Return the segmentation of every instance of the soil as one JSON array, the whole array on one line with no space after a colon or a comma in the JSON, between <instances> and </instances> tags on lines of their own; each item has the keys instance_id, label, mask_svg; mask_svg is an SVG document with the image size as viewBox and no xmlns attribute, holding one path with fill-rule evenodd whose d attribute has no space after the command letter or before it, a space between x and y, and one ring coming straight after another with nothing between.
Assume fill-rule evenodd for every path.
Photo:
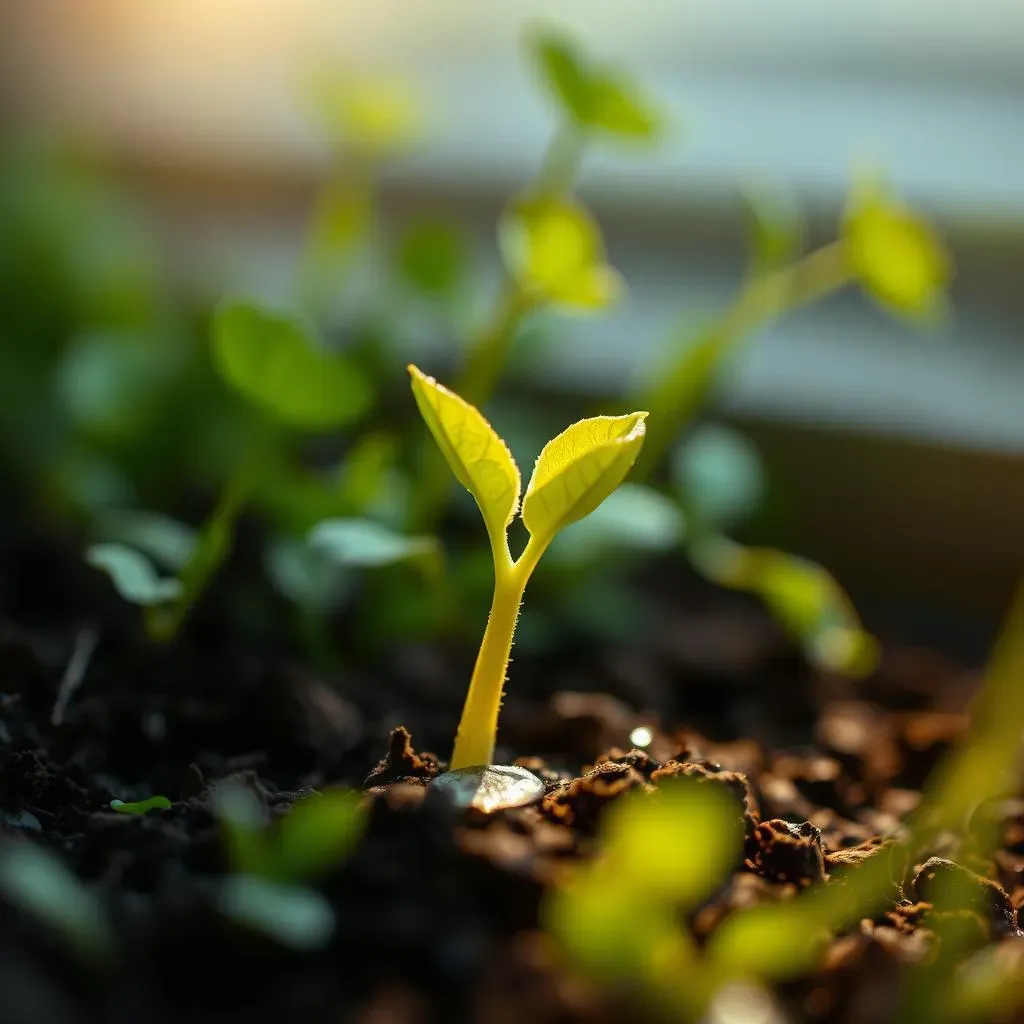
<instances>
[{"instance_id":1,"label":"soil","mask_svg":"<svg viewBox=\"0 0 1024 1024\"><path fill-rule=\"evenodd\" d=\"M567 650L548 660L516 659L502 719L500 758L532 769L547 785L542 804L487 815L456 811L429 785L450 745L473 651L411 644L392 647L366 668L353 660L337 679L318 676L286 636L286 607L255 597L248 535L177 644L163 649L146 644L136 617L82 561L75 542L10 521L0 546L0 825L3 844L40 843L99 894L114 929L114 962L100 965L10 898L0 899L0 1020L6 1024L102 1022L359 1022L365 1024L572 1022L583 1024L652 1019L633 1002L618 1000L572 972L537 924L543 894L572 864L593 854L603 812L621 793L685 773L728 788L742 802L747 829L743 861L689 924L701 942L734 908L782 898L870 856L916 805L927 774L962 731L979 676L928 650L889 648L877 675L860 684L815 674L755 603L702 586L674 564L658 567L660 616L642 645ZM365 834L353 854L314 883L335 912L336 930L321 949L298 951L218 913L214 884L228 869L222 833L210 802L211 785L230 778L249 788L273 819L306 793L332 786L364 787L369 812ZM852 1022L892 1019L898 1002L897 968L927 958L935 934L929 896L943 873L968 871L946 857L909 867L882 913L832 942L820 972L779 989L780 1006L793 1020ZM981 943L1018 943L1024 905L1024 799L1004 805L1002 847L962 913ZM110 800L144 799L158 793L173 800L170 809L129 816L111 811ZM630 733L643 724L654 734L646 749L631 749ZM67 676L77 646L77 679Z\"/></svg>"}]
</instances>

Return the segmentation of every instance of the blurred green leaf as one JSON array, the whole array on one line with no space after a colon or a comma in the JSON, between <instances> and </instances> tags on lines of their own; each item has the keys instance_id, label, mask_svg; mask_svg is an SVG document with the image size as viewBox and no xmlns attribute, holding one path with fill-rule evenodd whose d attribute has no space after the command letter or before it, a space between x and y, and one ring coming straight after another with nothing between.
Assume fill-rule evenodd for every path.
<instances>
[{"instance_id":1,"label":"blurred green leaf","mask_svg":"<svg viewBox=\"0 0 1024 1024\"><path fill-rule=\"evenodd\" d=\"M56 370L56 384L61 404L79 425L94 435L116 438L143 429L157 397L170 385L180 363L180 353L172 340L145 337L121 331L89 330L75 336Z\"/></svg>"},{"instance_id":2,"label":"blurred green leaf","mask_svg":"<svg viewBox=\"0 0 1024 1024\"><path fill-rule=\"evenodd\" d=\"M335 142L376 159L406 148L422 130L423 111L412 84L405 80L393 77L346 74L333 69L324 69L313 75L309 83L309 94L313 111Z\"/></svg>"},{"instance_id":3,"label":"blurred green leaf","mask_svg":"<svg viewBox=\"0 0 1024 1024\"><path fill-rule=\"evenodd\" d=\"M858 677L872 673L878 662L878 642L864 630L849 599L835 580L821 565L775 549L744 547L722 536L707 539L690 550L694 566L711 580L725 586L755 593L803 647L810 661L825 669Z\"/></svg>"},{"instance_id":4,"label":"blurred green leaf","mask_svg":"<svg viewBox=\"0 0 1024 1024\"><path fill-rule=\"evenodd\" d=\"M212 328L213 357L218 370L226 381L248 399L284 423L313 430L328 430L353 421L367 411L374 397L371 386L358 370L341 357L321 349L297 319L283 312L272 311L243 300L232 300L221 305L215 313Z\"/></svg>"},{"instance_id":5,"label":"blurred green leaf","mask_svg":"<svg viewBox=\"0 0 1024 1024\"><path fill-rule=\"evenodd\" d=\"M266 839L267 816L265 810L256 795L247 787L236 782L226 781L216 784L211 793L211 805L222 826L229 862L233 871L241 875L269 877L273 875L273 865L272 852Z\"/></svg>"},{"instance_id":6,"label":"blurred green leaf","mask_svg":"<svg viewBox=\"0 0 1024 1024\"><path fill-rule=\"evenodd\" d=\"M89 565L106 573L110 578L121 597L133 604L147 607L170 603L180 596L183 588L181 582L174 578L160 577L153 565L145 555L121 544L104 543L93 545L87 549L86 560Z\"/></svg>"},{"instance_id":7,"label":"blurred green leaf","mask_svg":"<svg viewBox=\"0 0 1024 1024\"><path fill-rule=\"evenodd\" d=\"M676 450L672 462L673 482L686 507L699 521L702 527L723 530L743 520L756 510L763 496L765 483L763 469L756 449L738 433L721 425L707 424L700 427L686 438Z\"/></svg>"},{"instance_id":8,"label":"blurred green leaf","mask_svg":"<svg viewBox=\"0 0 1024 1024\"><path fill-rule=\"evenodd\" d=\"M372 198L369 186L364 182L337 178L329 184L315 202L308 229L306 256L309 272L319 277L339 272L370 232L373 217Z\"/></svg>"},{"instance_id":9,"label":"blurred green leaf","mask_svg":"<svg viewBox=\"0 0 1024 1024\"><path fill-rule=\"evenodd\" d=\"M102 513L99 518L96 531L103 540L130 547L143 553L168 570L178 572L186 565L193 554L197 543L197 532L193 528L161 514L140 510L116 510Z\"/></svg>"},{"instance_id":10,"label":"blurred green leaf","mask_svg":"<svg viewBox=\"0 0 1024 1024\"><path fill-rule=\"evenodd\" d=\"M687 939L680 925L679 912L691 909L713 892L741 856L743 829L742 807L727 787L679 778L650 793L635 790L627 793L607 807L601 829L601 856L579 870L569 884L553 889L542 908L543 923L577 964L593 975L645 988L658 975L660 967L680 953L687 962ZM622 944L624 934L643 934L643 943Z\"/></svg>"},{"instance_id":11,"label":"blurred green leaf","mask_svg":"<svg viewBox=\"0 0 1024 1024\"><path fill-rule=\"evenodd\" d=\"M126 814L143 815L152 810L164 810L172 808L172 802L165 796L157 795L141 801L125 802L117 799L110 801L110 808L119 813Z\"/></svg>"},{"instance_id":12,"label":"blurred green leaf","mask_svg":"<svg viewBox=\"0 0 1024 1024\"><path fill-rule=\"evenodd\" d=\"M876 180L864 179L853 188L844 217L843 231L850 263L866 292L888 310L922 319L933 318L945 311L946 299L945 290L952 276L952 261L940 238L928 222L911 211Z\"/></svg>"},{"instance_id":13,"label":"blurred green leaf","mask_svg":"<svg viewBox=\"0 0 1024 1024\"><path fill-rule=\"evenodd\" d=\"M523 291L537 300L550 302L568 310L587 311L604 309L614 303L624 291L624 283L616 271L605 263L604 243L598 225L583 206L568 200L529 197L513 202L499 223L498 239L507 270Z\"/></svg>"},{"instance_id":14,"label":"blurred green leaf","mask_svg":"<svg viewBox=\"0 0 1024 1024\"><path fill-rule=\"evenodd\" d=\"M568 39L552 29L541 29L529 34L528 44L543 84L571 120L581 127L600 131L615 137L633 140L652 140L659 135L662 127L661 118L649 102L626 76L609 69L594 67Z\"/></svg>"},{"instance_id":15,"label":"blurred green leaf","mask_svg":"<svg viewBox=\"0 0 1024 1024\"><path fill-rule=\"evenodd\" d=\"M625 482L614 491L590 515L566 528L553 542L546 557L547 563L554 565L580 565L598 561L617 551L631 551L654 552L671 550L680 544L685 533L685 521L682 511L672 500L649 486Z\"/></svg>"},{"instance_id":16,"label":"blurred green leaf","mask_svg":"<svg viewBox=\"0 0 1024 1024\"><path fill-rule=\"evenodd\" d=\"M564 37L552 30L546 29L533 32L527 40L533 59L545 86L572 119L581 124L587 123L590 109L590 78L579 54Z\"/></svg>"},{"instance_id":17,"label":"blurred green leaf","mask_svg":"<svg viewBox=\"0 0 1024 1024\"><path fill-rule=\"evenodd\" d=\"M345 508L351 512L364 513L381 499L388 486L388 478L394 470L399 448L398 440L394 434L376 431L364 434L357 439L346 454L339 467L336 483L336 490Z\"/></svg>"},{"instance_id":18,"label":"blurred green leaf","mask_svg":"<svg viewBox=\"0 0 1024 1024\"><path fill-rule=\"evenodd\" d=\"M252 875L239 874L229 876L222 881L218 897L219 908L226 917L262 933L284 946L299 951L320 950L328 943L335 930L335 914L329 902L318 892L302 887L283 884Z\"/></svg>"},{"instance_id":19,"label":"blurred green leaf","mask_svg":"<svg viewBox=\"0 0 1024 1024\"><path fill-rule=\"evenodd\" d=\"M296 803L289 814L278 823L277 873L280 878L288 880L309 880L339 865L352 850L362 835L363 817L360 793L339 789L328 789L304 798Z\"/></svg>"},{"instance_id":20,"label":"blurred green leaf","mask_svg":"<svg viewBox=\"0 0 1024 1024\"><path fill-rule=\"evenodd\" d=\"M635 85L624 76L609 71L597 75L592 79L590 89L591 103L587 124L621 138L648 141L654 140L662 133L662 117L641 94Z\"/></svg>"},{"instance_id":21,"label":"blurred green leaf","mask_svg":"<svg viewBox=\"0 0 1024 1024\"><path fill-rule=\"evenodd\" d=\"M738 797L725 786L684 778L662 783L654 793L633 791L611 804L602 825L604 855L619 884L631 891L634 896L673 901L686 909L709 897L741 856L743 832L743 807Z\"/></svg>"},{"instance_id":22,"label":"blurred green leaf","mask_svg":"<svg viewBox=\"0 0 1024 1024\"><path fill-rule=\"evenodd\" d=\"M109 957L113 948L113 936L99 899L74 876L57 857L32 843L7 843L0 851L0 891L9 902L39 919L67 940L81 956L94 960Z\"/></svg>"},{"instance_id":23,"label":"blurred green leaf","mask_svg":"<svg viewBox=\"0 0 1024 1024\"><path fill-rule=\"evenodd\" d=\"M431 218L418 220L407 227L400 238L397 255L397 265L402 278L418 291L433 297L448 298L456 292L465 271L466 257L464 240L455 225L443 220Z\"/></svg>"},{"instance_id":24,"label":"blurred green leaf","mask_svg":"<svg viewBox=\"0 0 1024 1024\"><path fill-rule=\"evenodd\" d=\"M408 560L433 559L439 557L439 547L433 537L407 537L370 520L353 518L327 520L314 527L309 536L309 543L315 548L325 553L336 563L343 566L368 568L385 566Z\"/></svg>"}]
</instances>

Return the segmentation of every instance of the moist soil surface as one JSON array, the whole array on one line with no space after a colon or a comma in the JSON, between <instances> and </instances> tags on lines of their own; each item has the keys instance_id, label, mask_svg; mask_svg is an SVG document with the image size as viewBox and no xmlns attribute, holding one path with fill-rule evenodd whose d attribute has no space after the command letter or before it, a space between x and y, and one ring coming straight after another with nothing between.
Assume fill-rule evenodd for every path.
<instances>
[{"instance_id":1,"label":"moist soil surface","mask_svg":"<svg viewBox=\"0 0 1024 1024\"><path fill-rule=\"evenodd\" d=\"M610 1022L654 1019L636 1000L617 997L574 973L538 924L544 892L597 849L602 813L621 794L685 774L728 788L741 803L747 831L742 858L728 868L724 887L688 920L701 943L734 908L778 900L818 881L828 884L876 849L915 808L929 772L964 729L979 675L929 651L890 645L875 676L857 683L815 673L756 604L703 586L674 563L657 567L657 618L642 640L582 646L545 659L516 658L502 716L499 760L527 767L546 783L542 803L488 815L455 809L430 785L450 747L473 655L465 646L397 644L333 674L318 673L286 638L287 607L254 600L244 531L235 557L174 645L148 645L136 614L115 597L105 579L81 565L80 546L13 523L0 543L0 846L5 856L27 842L47 849L99 896L113 936L113 954L104 960L28 910L5 887L0 898L0 1020L4 1023L262 1022ZM334 911L334 933L317 948L298 948L221 913L217 893L230 867L210 791L226 779L248 788L272 821L311 791L341 786L365 790L366 830L351 856L310 883ZM908 866L882 912L833 941L818 972L778 989L779 1008L792 1020L852 1022L895 1019L899 968L934 955L930 890L944 873L970 870L946 857ZM1001 806L1002 846L976 878L978 897L961 911L980 944L1019 944L1024 902L1024 799ZM113 812L110 800L139 800L160 794L172 807L138 816ZM629 740L640 725L652 738L639 750Z\"/></svg>"}]
</instances>

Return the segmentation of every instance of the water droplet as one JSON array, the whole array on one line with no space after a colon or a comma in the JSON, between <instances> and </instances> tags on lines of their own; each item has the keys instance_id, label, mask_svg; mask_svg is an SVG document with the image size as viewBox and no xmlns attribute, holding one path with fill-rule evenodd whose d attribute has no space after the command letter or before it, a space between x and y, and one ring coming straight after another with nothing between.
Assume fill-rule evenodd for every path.
<instances>
[{"instance_id":1,"label":"water droplet","mask_svg":"<svg viewBox=\"0 0 1024 1024\"><path fill-rule=\"evenodd\" d=\"M457 806L465 808L473 807L486 813L501 809L523 806L539 799L543 794L544 786L540 779L525 769L515 766L499 765L469 767L444 773L436 778L432 785L441 789Z\"/></svg>"},{"instance_id":2,"label":"water droplet","mask_svg":"<svg viewBox=\"0 0 1024 1024\"><path fill-rule=\"evenodd\" d=\"M648 746L654 738L654 734L652 729L646 726L640 726L633 729L630 734L630 743L635 747L642 748Z\"/></svg>"}]
</instances>

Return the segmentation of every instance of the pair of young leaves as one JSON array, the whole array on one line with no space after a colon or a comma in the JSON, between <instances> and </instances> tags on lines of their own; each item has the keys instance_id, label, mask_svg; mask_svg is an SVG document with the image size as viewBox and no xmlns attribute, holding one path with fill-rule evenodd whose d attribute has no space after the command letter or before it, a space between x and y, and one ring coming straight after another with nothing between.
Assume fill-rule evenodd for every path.
<instances>
[{"instance_id":1,"label":"pair of young leaves","mask_svg":"<svg viewBox=\"0 0 1024 1024\"><path fill-rule=\"evenodd\" d=\"M620 416L599 416L578 421L546 444L539 456L521 504L521 515L534 543L546 545L560 529L589 515L622 481L637 457L644 438L646 411ZM508 447L477 409L410 364L413 391L419 410L458 481L474 496L483 517L496 556L507 551L506 530L520 509L521 475Z\"/></svg>"}]
</instances>

